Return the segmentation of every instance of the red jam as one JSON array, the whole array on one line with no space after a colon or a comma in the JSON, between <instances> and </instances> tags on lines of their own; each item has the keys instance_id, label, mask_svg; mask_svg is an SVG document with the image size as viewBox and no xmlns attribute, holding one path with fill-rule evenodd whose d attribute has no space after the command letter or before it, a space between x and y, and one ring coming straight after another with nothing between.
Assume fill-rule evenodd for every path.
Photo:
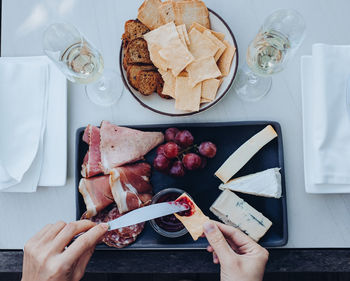
<instances>
[{"instance_id":1,"label":"red jam","mask_svg":"<svg viewBox=\"0 0 350 281\"><path fill-rule=\"evenodd\" d=\"M195 208L193 202L187 197L182 197L174 201L180 203L182 205L188 206L189 208L188 210L178 213L181 216L189 216L193 215Z\"/></svg>"},{"instance_id":2,"label":"red jam","mask_svg":"<svg viewBox=\"0 0 350 281\"><path fill-rule=\"evenodd\" d=\"M184 227L182 223L172 214L171 215L163 216L165 217L156 218L155 221L158 226L166 231L171 232L176 232L181 231ZM181 194L174 192L170 193L167 193L160 197L157 201L157 203L168 202L175 201ZM183 211L178 215L182 215ZM183 212L188 212L187 210Z\"/></svg>"}]
</instances>

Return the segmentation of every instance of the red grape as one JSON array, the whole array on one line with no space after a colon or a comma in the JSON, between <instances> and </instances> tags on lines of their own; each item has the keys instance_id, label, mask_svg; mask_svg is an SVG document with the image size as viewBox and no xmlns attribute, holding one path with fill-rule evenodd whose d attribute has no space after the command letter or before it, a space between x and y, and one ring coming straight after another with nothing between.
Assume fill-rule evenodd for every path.
<instances>
[{"instance_id":1,"label":"red grape","mask_svg":"<svg viewBox=\"0 0 350 281\"><path fill-rule=\"evenodd\" d=\"M199 153L204 156L208 158L212 158L216 155L217 149L215 144L211 142L207 141L200 144L199 149Z\"/></svg>"},{"instance_id":2,"label":"red grape","mask_svg":"<svg viewBox=\"0 0 350 281\"><path fill-rule=\"evenodd\" d=\"M178 144L182 147L188 147L192 145L194 141L194 138L191 133L187 130L184 130L177 133L175 138L175 142Z\"/></svg>"},{"instance_id":3,"label":"red grape","mask_svg":"<svg viewBox=\"0 0 350 281\"><path fill-rule=\"evenodd\" d=\"M165 132L165 140L168 141L175 141L175 137L176 135L179 131L179 129L175 128L168 128Z\"/></svg>"},{"instance_id":4,"label":"red grape","mask_svg":"<svg viewBox=\"0 0 350 281\"><path fill-rule=\"evenodd\" d=\"M207 163L207 159L206 158L202 156L201 158L201 162L200 169L202 169L206 167Z\"/></svg>"},{"instance_id":5,"label":"red grape","mask_svg":"<svg viewBox=\"0 0 350 281\"><path fill-rule=\"evenodd\" d=\"M164 145L164 150L163 154L169 159L172 159L177 157L180 150L179 146L175 143L173 142L169 142Z\"/></svg>"},{"instance_id":6,"label":"red grape","mask_svg":"<svg viewBox=\"0 0 350 281\"><path fill-rule=\"evenodd\" d=\"M153 162L153 165L156 170L163 172L167 172L169 170L170 166L170 160L166 158L163 154L160 154L156 156Z\"/></svg>"},{"instance_id":7,"label":"red grape","mask_svg":"<svg viewBox=\"0 0 350 281\"><path fill-rule=\"evenodd\" d=\"M201 164L201 157L198 155L194 153L188 153L183 157L182 161L186 169L191 170L195 170L199 168L200 168Z\"/></svg>"},{"instance_id":8,"label":"red grape","mask_svg":"<svg viewBox=\"0 0 350 281\"><path fill-rule=\"evenodd\" d=\"M157 155L162 154L164 154L164 149L165 145L163 144L164 145L160 145L157 149L156 153Z\"/></svg>"},{"instance_id":9,"label":"red grape","mask_svg":"<svg viewBox=\"0 0 350 281\"><path fill-rule=\"evenodd\" d=\"M175 177L183 177L185 174L185 169L181 161L175 161L170 169L170 170L169 174Z\"/></svg>"}]
</instances>

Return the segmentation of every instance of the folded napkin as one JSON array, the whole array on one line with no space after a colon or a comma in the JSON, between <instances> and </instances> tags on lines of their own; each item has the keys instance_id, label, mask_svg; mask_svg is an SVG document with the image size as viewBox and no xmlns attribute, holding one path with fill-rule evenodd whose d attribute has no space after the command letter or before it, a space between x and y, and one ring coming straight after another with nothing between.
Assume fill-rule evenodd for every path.
<instances>
[{"instance_id":1,"label":"folded napkin","mask_svg":"<svg viewBox=\"0 0 350 281\"><path fill-rule=\"evenodd\" d=\"M41 60L27 60L23 58L0 58L0 127L1 131L0 144L0 190L23 192L30 192L35 191L40 177L42 161L42 144L46 126L47 102L48 64Z\"/></svg>"},{"instance_id":2,"label":"folded napkin","mask_svg":"<svg viewBox=\"0 0 350 281\"><path fill-rule=\"evenodd\" d=\"M310 164L313 168L311 180L314 184L350 184L350 108L347 107L346 100L347 83L350 78L350 46L333 46L322 44L314 44L312 51L312 70L311 77L308 77L309 83L309 93L312 97L313 102L309 107L304 109L312 112L310 114L312 126L308 127L311 131L312 145L306 149L312 149L312 158Z\"/></svg>"}]
</instances>

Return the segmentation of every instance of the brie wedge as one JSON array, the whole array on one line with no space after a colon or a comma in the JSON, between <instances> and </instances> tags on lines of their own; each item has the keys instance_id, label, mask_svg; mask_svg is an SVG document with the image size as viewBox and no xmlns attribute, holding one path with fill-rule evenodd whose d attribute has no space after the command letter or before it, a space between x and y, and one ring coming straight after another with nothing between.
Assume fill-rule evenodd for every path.
<instances>
[{"instance_id":1,"label":"brie wedge","mask_svg":"<svg viewBox=\"0 0 350 281\"><path fill-rule=\"evenodd\" d=\"M252 174L231 180L226 183L219 186L219 189L223 190L228 189L233 191L260 196L267 197L280 198L282 192L281 183L281 179L280 168L272 168L258 173Z\"/></svg>"},{"instance_id":2,"label":"brie wedge","mask_svg":"<svg viewBox=\"0 0 350 281\"><path fill-rule=\"evenodd\" d=\"M272 222L261 213L256 210L247 203L242 199L232 192L226 189L221 194L213 204L210 208L211 212L213 213L221 220L226 224L238 228L252 238L253 240L258 241L268 230L271 226Z\"/></svg>"},{"instance_id":3,"label":"brie wedge","mask_svg":"<svg viewBox=\"0 0 350 281\"><path fill-rule=\"evenodd\" d=\"M215 173L216 176L224 183L225 183L241 169L259 150L272 140L277 137L277 134L271 125L269 125L252 137L239 147L222 165Z\"/></svg>"}]
</instances>

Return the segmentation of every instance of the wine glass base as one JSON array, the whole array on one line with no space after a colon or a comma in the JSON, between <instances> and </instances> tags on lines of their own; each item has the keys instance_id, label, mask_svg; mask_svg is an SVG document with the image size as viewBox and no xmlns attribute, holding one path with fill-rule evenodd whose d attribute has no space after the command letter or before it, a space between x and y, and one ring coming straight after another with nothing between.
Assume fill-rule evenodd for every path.
<instances>
[{"instance_id":1,"label":"wine glass base","mask_svg":"<svg viewBox=\"0 0 350 281\"><path fill-rule=\"evenodd\" d=\"M105 70L103 75L97 82L89 84L85 86L85 90L86 94L90 101L97 105L106 107L112 105L118 101L123 91L124 87L123 83L120 77L116 72L110 71Z\"/></svg>"},{"instance_id":2,"label":"wine glass base","mask_svg":"<svg viewBox=\"0 0 350 281\"><path fill-rule=\"evenodd\" d=\"M272 77L264 77L256 75L248 68L245 69L238 69L237 76L234 85L234 90L239 98L245 101L253 102L259 100L265 96L270 91L272 83Z\"/></svg>"}]
</instances>

